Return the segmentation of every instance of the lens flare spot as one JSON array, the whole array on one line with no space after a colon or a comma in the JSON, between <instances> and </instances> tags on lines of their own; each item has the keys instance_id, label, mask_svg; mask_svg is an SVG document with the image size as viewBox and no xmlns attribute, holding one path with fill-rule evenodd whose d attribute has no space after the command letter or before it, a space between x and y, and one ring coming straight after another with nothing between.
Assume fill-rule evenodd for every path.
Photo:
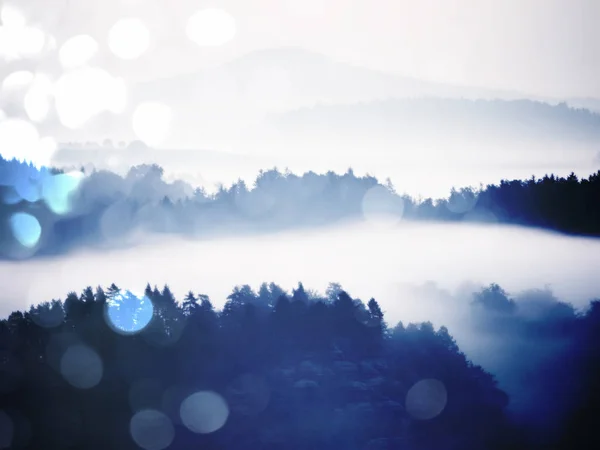
<instances>
[{"instance_id":1,"label":"lens flare spot","mask_svg":"<svg viewBox=\"0 0 600 450\"><path fill-rule=\"evenodd\" d=\"M67 128L76 129L81 127L92 118L101 112L108 111L113 112L122 108L126 100L126 92L122 80L113 77L103 69L97 68L80 68L64 74L56 83L55 94L55 105L60 122Z\"/></svg>"},{"instance_id":2,"label":"lens flare spot","mask_svg":"<svg viewBox=\"0 0 600 450\"><path fill-rule=\"evenodd\" d=\"M207 8L195 12L188 20L186 28L186 34L190 40L200 46L221 46L234 39L236 32L236 21L231 15L222 9L214 8Z\"/></svg>"},{"instance_id":3,"label":"lens flare spot","mask_svg":"<svg viewBox=\"0 0 600 450\"><path fill-rule=\"evenodd\" d=\"M27 86L34 81L34 75L32 72L25 70L20 70L11 73L4 78L2 85L2 89L5 91L12 91L21 89Z\"/></svg>"},{"instance_id":4,"label":"lens flare spot","mask_svg":"<svg viewBox=\"0 0 600 450\"><path fill-rule=\"evenodd\" d=\"M23 28L26 24L26 20L23 14L16 8L10 4L6 4L0 8L0 16L1 22L4 27L11 28Z\"/></svg>"},{"instance_id":5,"label":"lens flare spot","mask_svg":"<svg viewBox=\"0 0 600 450\"><path fill-rule=\"evenodd\" d=\"M17 201L14 203L17 203L22 200L25 200L29 202L34 202L40 199L40 186L37 179L32 179L31 177L23 175L25 176L17 176L17 177L13 185L14 190L17 195Z\"/></svg>"},{"instance_id":6,"label":"lens flare spot","mask_svg":"<svg viewBox=\"0 0 600 450\"><path fill-rule=\"evenodd\" d=\"M107 302L107 307L106 316L110 326L116 331L123 334L134 334L143 330L150 322L153 316L154 311L154 307L151 300L146 295L136 295L129 291L125 291L116 295Z\"/></svg>"},{"instance_id":7,"label":"lens flare spot","mask_svg":"<svg viewBox=\"0 0 600 450\"><path fill-rule=\"evenodd\" d=\"M130 433L134 441L137 445L145 450L162 450L168 447L172 442L175 435L175 431L171 420L164 414L159 411L149 409L137 412L132 418L130 422Z\"/></svg>"},{"instance_id":8,"label":"lens flare spot","mask_svg":"<svg viewBox=\"0 0 600 450\"><path fill-rule=\"evenodd\" d=\"M34 27L23 27L15 37L19 39L18 53L23 57L35 56L43 50L46 40L45 35L42 30Z\"/></svg>"},{"instance_id":9,"label":"lens flare spot","mask_svg":"<svg viewBox=\"0 0 600 450\"><path fill-rule=\"evenodd\" d=\"M80 34L82 35L73 36L63 43L59 51L59 60L64 69L73 69L82 66L94 57L98 50L98 44L94 38L86 34Z\"/></svg>"},{"instance_id":10,"label":"lens flare spot","mask_svg":"<svg viewBox=\"0 0 600 450\"><path fill-rule=\"evenodd\" d=\"M62 357L60 363L60 372L67 382L73 386L80 389L89 389L95 386L101 381L103 373L103 364L101 358L93 349L81 344L77 344L68 348Z\"/></svg>"},{"instance_id":11,"label":"lens flare spot","mask_svg":"<svg viewBox=\"0 0 600 450\"><path fill-rule=\"evenodd\" d=\"M127 104L127 87L124 78L116 77L111 80L109 84L108 94L110 95L107 99L107 107L108 111L117 114L121 114L125 111Z\"/></svg>"},{"instance_id":12,"label":"lens flare spot","mask_svg":"<svg viewBox=\"0 0 600 450\"><path fill-rule=\"evenodd\" d=\"M29 248L35 247L39 241L41 236L41 225L36 217L27 213L19 212L13 214L10 219L10 223L13 234L16 240L23 246Z\"/></svg>"},{"instance_id":13,"label":"lens flare spot","mask_svg":"<svg viewBox=\"0 0 600 450\"><path fill-rule=\"evenodd\" d=\"M118 242L127 238L131 230L132 223L135 219L135 214L130 203L123 201L118 201L109 206L103 213L99 223L99 231L101 232L103 239L107 242Z\"/></svg>"},{"instance_id":14,"label":"lens flare spot","mask_svg":"<svg viewBox=\"0 0 600 450\"><path fill-rule=\"evenodd\" d=\"M45 50L53 52L57 50L57 41L55 37L51 35L48 35L46 41L46 45Z\"/></svg>"},{"instance_id":15,"label":"lens flare spot","mask_svg":"<svg viewBox=\"0 0 600 450\"><path fill-rule=\"evenodd\" d=\"M30 120L34 122L42 122L47 116L50 110L50 101L53 94L53 83L48 76L41 74L37 74L33 80L24 98L24 108Z\"/></svg>"},{"instance_id":16,"label":"lens flare spot","mask_svg":"<svg viewBox=\"0 0 600 450\"><path fill-rule=\"evenodd\" d=\"M364 218L372 224L381 227L392 227L396 225L401 221L404 210L404 201L399 197L385 187L380 185L376 185L368 190L363 197L362 202L362 209Z\"/></svg>"},{"instance_id":17,"label":"lens flare spot","mask_svg":"<svg viewBox=\"0 0 600 450\"><path fill-rule=\"evenodd\" d=\"M4 158L10 160L14 158L23 160L33 147L37 145L39 137L37 130L34 125L24 120L18 119L9 119L0 123L0 146Z\"/></svg>"},{"instance_id":18,"label":"lens flare spot","mask_svg":"<svg viewBox=\"0 0 600 450\"><path fill-rule=\"evenodd\" d=\"M6 188L3 193L1 201L5 204L8 205L13 205L17 204L24 199L20 196L13 185L12 189L9 185L7 190Z\"/></svg>"},{"instance_id":19,"label":"lens flare spot","mask_svg":"<svg viewBox=\"0 0 600 450\"><path fill-rule=\"evenodd\" d=\"M180 416L183 423L189 430L195 433L208 434L216 431L224 426L229 415L229 409L227 404L223 397L216 393L211 391L203 391L192 394L183 401L180 408Z\"/></svg>"},{"instance_id":20,"label":"lens flare spot","mask_svg":"<svg viewBox=\"0 0 600 450\"><path fill-rule=\"evenodd\" d=\"M159 102L147 102L139 104L133 113L132 122L133 131L139 139L149 146L157 146L164 142L168 135L173 117L171 108Z\"/></svg>"},{"instance_id":21,"label":"lens flare spot","mask_svg":"<svg viewBox=\"0 0 600 450\"><path fill-rule=\"evenodd\" d=\"M112 27L109 32L108 39L108 45L112 53L119 58L126 60L136 59L146 52L150 44L150 33L147 27L141 19L135 18L128 18L117 21Z\"/></svg>"},{"instance_id":22,"label":"lens flare spot","mask_svg":"<svg viewBox=\"0 0 600 450\"><path fill-rule=\"evenodd\" d=\"M49 145L48 138L44 138L40 139L36 127L31 123L25 120L19 119L8 119L0 122L0 147L4 159L11 160L14 158L18 160L33 164L38 167L42 166L48 163L56 147Z\"/></svg>"},{"instance_id":23,"label":"lens flare spot","mask_svg":"<svg viewBox=\"0 0 600 450\"><path fill-rule=\"evenodd\" d=\"M14 60L35 55L43 49L46 41L45 34L38 28L27 26L25 17L18 9L11 5L4 5L0 10L1 25L0 28L0 56L4 56L6 60Z\"/></svg>"},{"instance_id":24,"label":"lens flare spot","mask_svg":"<svg viewBox=\"0 0 600 450\"><path fill-rule=\"evenodd\" d=\"M420 420L430 420L441 414L445 407L447 402L447 392L445 386L441 381L434 379L425 379L418 382L411 387L407 394L405 403L406 411L414 418Z\"/></svg>"},{"instance_id":25,"label":"lens flare spot","mask_svg":"<svg viewBox=\"0 0 600 450\"><path fill-rule=\"evenodd\" d=\"M77 190L84 176L82 172L72 172L72 173L52 175L45 178L42 184L42 196L50 210L59 215L65 214L71 211L72 207L72 199L73 195Z\"/></svg>"}]
</instances>

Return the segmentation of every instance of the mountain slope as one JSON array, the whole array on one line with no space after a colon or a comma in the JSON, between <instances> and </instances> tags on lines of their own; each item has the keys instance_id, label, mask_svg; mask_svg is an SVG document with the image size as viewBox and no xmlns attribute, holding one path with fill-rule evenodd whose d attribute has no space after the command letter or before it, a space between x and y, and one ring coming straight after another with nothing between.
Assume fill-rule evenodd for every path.
<instances>
[{"instance_id":1,"label":"mountain slope","mask_svg":"<svg viewBox=\"0 0 600 450\"><path fill-rule=\"evenodd\" d=\"M518 98L524 95L513 92L447 85L372 70L334 61L323 55L294 47L286 47L252 52L215 69L140 84L136 93L140 98L149 95L175 98L179 101L190 102L195 98L210 97L215 88L223 88L223 98L237 97L241 100L251 100L254 96L263 100L272 94L277 98L273 109L289 109L318 103L352 103L392 97L409 97L434 96L456 98Z\"/></svg>"}]
</instances>

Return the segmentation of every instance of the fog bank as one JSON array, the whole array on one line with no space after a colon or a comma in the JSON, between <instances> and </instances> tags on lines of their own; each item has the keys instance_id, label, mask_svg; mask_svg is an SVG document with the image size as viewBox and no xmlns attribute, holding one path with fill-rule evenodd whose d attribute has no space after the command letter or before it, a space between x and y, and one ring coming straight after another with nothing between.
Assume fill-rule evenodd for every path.
<instances>
[{"instance_id":1,"label":"fog bank","mask_svg":"<svg viewBox=\"0 0 600 450\"><path fill-rule=\"evenodd\" d=\"M80 291L87 286L108 285L114 281L119 287L141 291L147 282L161 286L167 283L179 300L189 289L209 295L216 306L220 308L235 285L248 284L257 289L262 281L273 281L290 290L301 280L307 288L323 291L329 282L338 282L355 297L365 300L375 296L383 308L389 323L430 320L437 326L446 325L453 330L460 315L460 305L433 301L405 290L402 286L417 286L430 281L460 297L466 286L488 285L494 281L511 293L548 285L559 299L582 307L600 291L597 269L600 265L600 242L588 239L566 237L551 233L504 226L478 226L466 224L404 223L392 229L365 223L350 226L256 236L195 241L163 236L147 236L139 246L127 249L76 252L63 257L15 262L1 262L0 280L5 287L0 314L5 316L13 310L26 308L30 304L63 297L71 290Z\"/></svg>"}]
</instances>

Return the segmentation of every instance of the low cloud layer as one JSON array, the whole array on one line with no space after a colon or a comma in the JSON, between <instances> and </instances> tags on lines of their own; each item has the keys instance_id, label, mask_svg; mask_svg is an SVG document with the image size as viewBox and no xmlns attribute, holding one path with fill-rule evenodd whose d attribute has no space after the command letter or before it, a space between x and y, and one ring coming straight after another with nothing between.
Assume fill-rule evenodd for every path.
<instances>
[{"instance_id":1,"label":"low cloud layer","mask_svg":"<svg viewBox=\"0 0 600 450\"><path fill-rule=\"evenodd\" d=\"M393 228L365 223L259 236L202 240L189 240L161 235L143 235L135 248L76 252L67 256L0 263L0 281L4 287L0 312L4 317L14 310L26 310L32 304L65 297L69 291L80 291L87 286L116 284L121 288L141 293L147 282L161 286L167 283L178 300L182 300L188 290L208 295L219 310L235 285L248 284L256 290L263 281L274 281L289 292L301 281L308 288L324 292L330 282L338 282L354 297L365 301L372 297L377 299L390 325L430 321L435 327L446 326L468 358L493 373L511 397L510 411L542 429L560 422L569 411L569 389L562 385L559 399L549 396L554 382L561 380L543 376L543 371L552 369L562 354L574 345L574 337L559 330L575 323L575 310L584 310L600 291L597 269L600 263L600 242L588 239L570 238L550 233L496 225L406 224ZM486 295L497 305L477 307L474 294L496 282L502 287ZM574 308L558 301L568 301Z\"/></svg>"},{"instance_id":2,"label":"low cloud layer","mask_svg":"<svg viewBox=\"0 0 600 450\"><path fill-rule=\"evenodd\" d=\"M446 309L444 304L424 300L422 295L407 294L400 289L403 284L418 285L432 280L453 293L467 282L486 285L495 281L511 292L549 286L557 297L582 306L600 291L597 268L600 263L600 243L593 240L569 238L549 233L509 227L435 224L405 224L395 229L368 224L257 236L196 241L148 234L136 248L105 251L79 251L69 256L18 262L1 262L2 284L6 286L2 314L29 304L65 296L68 291L81 289L88 285L106 285L114 282L123 288L142 289L147 282L160 285L167 283L180 298L191 288L208 294L219 307L234 285L247 283L257 288L262 281L274 281L289 289L301 281L312 288L324 290L329 282L338 281L356 297L378 297L391 322L430 320L439 325L451 324L455 304Z\"/></svg>"}]
</instances>

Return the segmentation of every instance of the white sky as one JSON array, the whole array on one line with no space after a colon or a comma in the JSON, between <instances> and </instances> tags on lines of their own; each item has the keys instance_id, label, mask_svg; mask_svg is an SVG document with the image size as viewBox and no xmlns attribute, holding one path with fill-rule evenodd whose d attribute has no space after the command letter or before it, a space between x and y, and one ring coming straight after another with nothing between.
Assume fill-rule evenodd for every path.
<instances>
[{"instance_id":1,"label":"white sky","mask_svg":"<svg viewBox=\"0 0 600 450\"><path fill-rule=\"evenodd\" d=\"M218 64L255 49L291 45L321 52L334 58L373 68L447 82L517 90L532 94L559 97L600 96L600 0L301 0L101 0L21 0L18 5L32 5L28 15L33 22L40 21L57 30L58 43L74 34L89 33L104 41L109 28L117 18L136 16L146 20L152 32L152 53L134 62L117 60L108 56L102 65L113 72L133 75L139 78L150 78L190 71ZM224 47L200 49L185 38L185 21L196 9L208 6L223 7L236 18L237 37Z\"/></svg>"}]
</instances>

